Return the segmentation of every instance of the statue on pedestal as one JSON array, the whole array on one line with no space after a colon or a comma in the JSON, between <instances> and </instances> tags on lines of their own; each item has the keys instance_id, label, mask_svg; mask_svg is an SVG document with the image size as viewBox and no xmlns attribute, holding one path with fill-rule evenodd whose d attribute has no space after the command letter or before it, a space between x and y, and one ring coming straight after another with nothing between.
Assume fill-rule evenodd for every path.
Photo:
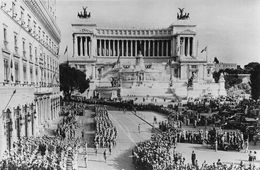
<instances>
[{"instance_id":1,"label":"statue on pedestal","mask_svg":"<svg viewBox=\"0 0 260 170\"><path fill-rule=\"evenodd\" d=\"M189 13L184 13L184 8L177 8L179 9L179 13L177 13L177 19L180 20L185 20L190 18L189 15Z\"/></svg>"},{"instance_id":2,"label":"statue on pedestal","mask_svg":"<svg viewBox=\"0 0 260 170\"><path fill-rule=\"evenodd\" d=\"M193 86L194 72L193 74L192 72L192 76L188 79L187 87L190 88L188 87L193 87Z\"/></svg>"},{"instance_id":3,"label":"statue on pedestal","mask_svg":"<svg viewBox=\"0 0 260 170\"><path fill-rule=\"evenodd\" d=\"M78 11L78 17L82 19L82 18L85 19L90 18L91 17L91 13L89 11L88 13L86 9L88 8L86 7L82 7L83 9L83 14L81 10L80 14Z\"/></svg>"}]
</instances>

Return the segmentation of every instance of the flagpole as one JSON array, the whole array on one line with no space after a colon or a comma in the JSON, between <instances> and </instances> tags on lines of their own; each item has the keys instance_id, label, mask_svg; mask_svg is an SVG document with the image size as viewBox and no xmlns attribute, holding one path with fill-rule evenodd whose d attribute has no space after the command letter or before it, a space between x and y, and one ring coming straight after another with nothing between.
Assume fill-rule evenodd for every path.
<instances>
[{"instance_id":1,"label":"flagpole","mask_svg":"<svg viewBox=\"0 0 260 170\"><path fill-rule=\"evenodd\" d=\"M5 111L9 104L11 100L16 92L16 89L15 89L12 94L10 98L9 99L9 100L4 109L4 111ZM4 116L3 115L3 113L2 113L0 117Z\"/></svg>"},{"instance_id":2,"label":"flagpole","mask_svg":"<svg viewBox=\"0 0 260 170\"><path fill-rule=\"evenodd\" d=\"M197 39L197 48L196 57L198 57L199 45L199 41Z\"/></svg>"},{"instance_id":3,"label":"flagpole","mask_svg":"<svg viewBox=\"0 0 260 170\"><path fill-rule=\"evenodd\" d=\"M208 64L208 45L206 48L206 61Z\"/></svg>"}]
</instances>

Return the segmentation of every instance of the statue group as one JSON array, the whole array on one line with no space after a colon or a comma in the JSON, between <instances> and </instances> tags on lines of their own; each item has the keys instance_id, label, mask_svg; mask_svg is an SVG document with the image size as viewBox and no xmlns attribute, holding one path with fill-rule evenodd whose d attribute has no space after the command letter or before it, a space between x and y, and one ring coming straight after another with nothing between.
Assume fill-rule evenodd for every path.
<instances>
[{"instance_id":1,"label":"statue group","mask_svg":"<svg viewBox=\"0 0 260 170\"><path fill-rule=\"evenodd\" d=\"M177 8L179 9L179 13L177 13L177 19L180 20L184 20L189 19L189 13L184 13L184 8Z\"/></svg>"},{"instance_id":2,"label":"statue group","mask_svg":"<svg viewBox=\"0 0 260 170\"><path fill-rule=\"evenodd\" d=\"M89 11L88 13L86 9L88 8L86 7L82 7L83 9L83 13L81 10L80 14L78 11L78 16L79 18L83 18L86 19L91 17L91 13Z\"/></svg>"}]
</instances>

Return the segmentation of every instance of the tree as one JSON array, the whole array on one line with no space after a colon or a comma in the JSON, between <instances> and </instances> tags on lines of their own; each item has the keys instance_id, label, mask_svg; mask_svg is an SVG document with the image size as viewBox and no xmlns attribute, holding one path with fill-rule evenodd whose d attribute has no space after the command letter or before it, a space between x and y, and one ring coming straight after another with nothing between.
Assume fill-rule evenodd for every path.
<instances>
[{"instance_id":1,"label":"tree","mask_svg":"<svg viewBox=\"0 0 260 170\"><path fill-rule=\"evenodd\" d=\"M66 63L62 63L64 64L60 64L60 87L61 91L63 91L65 98L70 99L71 94L76 90L77 90L81 93L84 93L87 88L88 90L89 86L89 79L86 80L86 76L84 72L81 71L71 67Z\"/></svg>"},{"instance_id":2,"label":"tree","mask_svg":"<svg viewBox=\"0 0 260 170\"><path fill-rule=\"evenodd\" d=\"M251 97L255 100L259 99L260 95L260 64L259 64L255 66L251 72L250 77L251 95Z\"/></svg>"},{"instance_id":3,"label":"tree","mask_svg":"<svg viewBox=\"0 0 260 170\"><path fill-rule=\"evenodd\" d=\"M243 81L242 80L241 78L240 80L237 74L227 74L224 76L225 80L225 88L228 89L234 86L235 85L239 84Z\"/></svg>"},{"instance_id":4,"label":"tree","mask_svg":"<svg viewBox=\"0 0 260 170\"><path fill-rule=\"evenodd\" d=\"M244 69L248 71L251 71L258 65L260 64L257 62L251 62L249 63L248 64L244 66Z\"/></svg>"},{"instance_id":5,"label":"tree","mask_svg":"<svg viewBox=\"0 0 260 170\"><path fill-rule=\"evenodd\" d=\"M223 70L219 70L218 72L216 71L213 72L213 77L215 81L215 83L218 83L220 78L221 73L223 73Z\"/></svg>"}]
</instances>

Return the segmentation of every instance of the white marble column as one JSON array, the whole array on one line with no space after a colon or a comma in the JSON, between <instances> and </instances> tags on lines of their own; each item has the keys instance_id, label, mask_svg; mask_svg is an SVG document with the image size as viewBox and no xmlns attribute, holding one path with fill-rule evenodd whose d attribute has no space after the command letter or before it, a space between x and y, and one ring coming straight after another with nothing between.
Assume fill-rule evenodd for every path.
<instances>
[{"instance_id":1,"label":"white marble column","mask_svg":"<svg viewBox=\"0 0 260 170\"><path fill-rule=\"evenodd\" d=\"M122 40L121 43L122 41L122 55L123 57L125 52L124 51L124 42L126 41Z\"/></svg>"},{"instance_id":2,"label":"white marble column","mask_svg":"<svg viewBox=\"0 0 260 170\"><path fill-rule=\"evenodd\" d=\"M111 43L110 42L112 41L108 40L108 56L111 56L111 44L110 46Z\"/></svg>"},{"instance_id":3,"label":"white marble column","mask_svg":"<svg viewBox=\"0 0 260 170\"><path fill-rule=\"evenodd\" d=\"M93 46L92 42L93 43L90 37L87 39L89 39L88 44L89 42L89 59L92 55L93 53L92 49L93 51L92 44Z\"/></svg>"},{"instance_id":4,"label":"white marble column","mask_svg":"<svg viewBox=\"0 0 260 170\"><path fill-rule=\"evenodd\" d=\"M153 48L152 49L152 56L155 56L155 40L152 40L153 47L152 45Z\"/></svg>"},{"instance_id":5,"label":"white marble column","mask_svg":"<svg viewBox=\"0 0 260 170\"><path fill-rule=\"evenodd\" d=\"M43 125L45 123L46 119L46 114L45 110L46 104L46 100L44 96L42 103L42 109L43 121Z\"/></svg>"},{"instance_id":6,"label":"white marble column","mask_svg":"<svg viewBox=\"0 0 260 170\"><path fill-rule=\"evenodd\" d=\"M120 54L120 50L119 43L121 41L117 40L116 39L117 43L117 56L121 55Z\"/></svg>"},{"instance_id":7,"label":"white marble column","mask_svg":"<svg viewBox=\"0 0 260 170\"><path fill-rule=\"evenodd\" d=\"M116 56L115 49L115 40L111 40L113 41L113 54L111 55Z\"/></svg>"},{"instance_id":8,"label":"white marble column","mask_svg":"<svg viewBox=\"0 0 260 170\"><path fill-rule=\"evenodd\" d=\"M133 40L130 40L130 56L133 56Z\"/></svg>"},{"instance_id":9,"label":"white marble column","mask_svg":"<svg viewBox=\"0 0 260 170\"><path fill-rule=\"evenodd\" d=\"M168 56L169 48L169 41L167 39L166 44L166 56Z\"/></svg>"},{"instance_id":10,"label":"white marble column","mask_svg":"<svg viewBox=\"0 0 260 170\"><path fill-rule=\"evenodd\" d=\"M78 56L83 56L82 53L82 41L83 43L82 38L83 37L79 36L79 40L80 38L79 43L79 51L80 55Z\"/></svg>"},{"instance_id":11,"label":"white marble column","mask_svg":"<svg viewBox=\"0 0 260 170\"><path fill-rule=\"evenodd\" d=\"M148 54L149 58L151 55L151 51L150 44L151 46L150 41L150 40L148 40Z\"/></svg>"},{"instance_id":12,"label":"white marble column","mask_svg":"<svg viewBox=\"0 0 260 170\"><path fill-rule=\"evenodd\" d=\"M146 40L144 40L144 52L143 56L147 56L146 53Z\"/></svg>"},{"instance_id":13,"label":"white marble column","mask_svg":"<svg viewBox=\"0 0 260 170\"><path fill-rule=\"evenodd\" d=\"M99 50L98 48L99 52L99 56L101 56L101 38L99 41Z\"/></svg>"},{"instance_id":14,"label":"white marble column","mask_svg":"<svg viewBox=\"0 0 260 170\"><path fill-rule=\"evenodd\" d=\"M164 50L164 40L162 40L161 43L161 56L164 56L165 55Z\"/></svg>"},{"instance_id":15,"label":"white marble column","mask_svg":"<svg viewBox=\"0 0 260 170\"><path fill-rule=\"evenodd\" d=\"M190 56L190 37L188 37L187 40L188 41L187 44L187 56Z\"/></svg>"},{"instance_id":16,"label":"white marble column","mask_svg":"<svg viewBox=\"0 0 260 170\"><path fill-rule=\"evenodd\" d=\"M191 37L191 56L194 56L194 39L195 38Z\"/></svg>"},{"instance_id":17,"label":"white marble column","mask_svg":"<svg viewBox=\"0 0 260 170\"><path fill-rule=\"evenodd\" d=\"M160 54L160 51L159 46L160 42L161 41L157 40L157 56L161 55Z\"/></svg>"},{"instance_id":18,"label":"white marble column","mask_svg":"<svg viewBox=\"0 0 260 170\"><path fill-rule=\"evenodd\" d=\"M108 40L104 39L104 56L107 56L107 53L106 42Z\"/></svg>"},{"instance_id":19,"label":"white marble column","mask_svg":"<svg viewBox=\"0 0 260 170\"><path fill-rule=\"evenodd\" d=\"M83 44L83 47L85 52L84 56L88 56L87 45L87 37L85 36L84 38L85 40Z\"/></svg>"},{"instance_id":20,"label":"white marble column","mask_svg":"<svg viewBox=\"0 0 260 170\"><path fill-rule=\"evenodd\" d=\"M182 56L186 55L185 54L185 37L182 37Z\"/></svg>"},{"instance_id":21,"label":"white marble column","mask_svg":"<svg viewBox=\"0 0 260 170\"><path fill-rule=\"evenodd\" d=\"M126 56L128 56L128 40L126 40Z\"/></svg>"},{"instance_id":22,"label":"white marble column","mask_svg":"<svg viewBox=\"0 0 260 170\"><path fill-rule=\"evenodd\" d=\"M77 42L77 38L76 34L73 34L73 56L74 56L78 55L76 53L76 51L77 47L76 49ZM40 52L40 48L38 51L39 51L39 55L41 51Z\"/></svg>"},{"instance_id":23,"label":"white marble column","mask_svg":"<svg viewBox=\"0 0 260 170\"><path fill-rule=\"evenodd\" d=\"M139 55L138 54L137 49L137 42L139 41L135 40L135 56Z\"/></svg>"}]
</instances>

